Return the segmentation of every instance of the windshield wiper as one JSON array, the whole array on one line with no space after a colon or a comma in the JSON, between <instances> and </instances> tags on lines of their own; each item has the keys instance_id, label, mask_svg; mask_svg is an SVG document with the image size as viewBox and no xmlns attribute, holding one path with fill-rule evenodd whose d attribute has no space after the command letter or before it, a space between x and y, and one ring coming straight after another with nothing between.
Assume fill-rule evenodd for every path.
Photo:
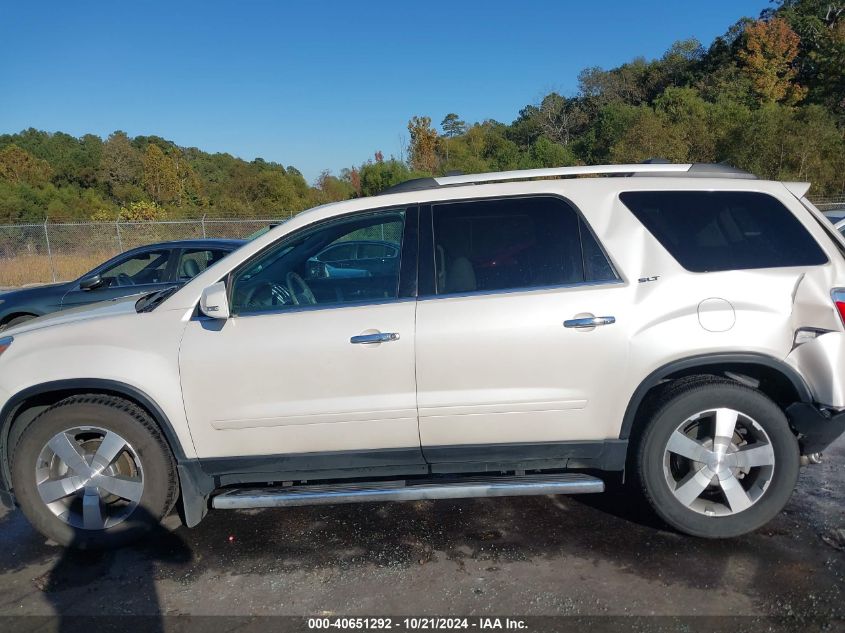
<instances>
[{"instance_id":1,"label":"windshield wiper","mask_svg":"<svg viewBox=\"0 0 845 633\"><path fill-rule=\"evenodd\" d=\"M176 285L148 294L139 299L135 306L137 312L148 312L154 309L177 290L182 286Z\"/></svg>"}]
</instances>

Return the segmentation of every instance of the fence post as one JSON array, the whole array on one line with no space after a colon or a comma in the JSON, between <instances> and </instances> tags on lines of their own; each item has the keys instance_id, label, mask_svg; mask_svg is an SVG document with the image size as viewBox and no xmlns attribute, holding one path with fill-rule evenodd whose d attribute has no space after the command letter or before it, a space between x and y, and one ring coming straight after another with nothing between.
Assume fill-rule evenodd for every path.
<instances>
[{"instance_id":1,"label":"fence post","mask_svg":"<svg viewBox=\"0 0 845 633\"><path fill-rule=\"evenodd\" d=\"M48 259L50 265L52 281L55 283L57 280L55 267L52 254L50 241L49 237L48 224L47 220L45 217L44 227L45 239L47 251Z\"/></svg>"},{"instance_id":2,"label":"fence post","mask_svg":"<svg viewBox=\"0 0 845 633\"><path fill-rule=\"evenodd\" d=\"M205 218L206 220L206 215L205 213L202 217L201 221L202 229L202 233L203 239L207 239L206 231Z\"/></svg>"},{"instance_id":3,"label":"fence post","mask_svg":"<svg viewBox=\"0 0 845 633\"><path fill-rule=\"evenodd\" d=\"M116 232L118 244L119 252L123 252L124 249L123 246L120 228L119 224L119 220L116 220L115 224L116 226Z\"/></svg>"}]
</instances>

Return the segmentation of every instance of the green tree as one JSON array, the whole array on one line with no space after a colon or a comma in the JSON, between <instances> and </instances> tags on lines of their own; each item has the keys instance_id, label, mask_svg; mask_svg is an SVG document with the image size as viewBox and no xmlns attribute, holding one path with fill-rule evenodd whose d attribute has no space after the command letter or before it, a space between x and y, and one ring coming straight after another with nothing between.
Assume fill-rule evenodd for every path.
<instances>
[{"instance_id":1,"label":"green tree","mask_svg":"<svg viewBox=\"0 0 845 633\"><path fill-rule=\"evenodd\" d=\"M673 162L686 162L689 155L689 148L679 128L648 106L641 106L638 110L631 125L622 133L621 137L611 148L610 155L613 162L624 163L639 163L647 159L656 157L668 159Z\"/></svg>"},{"instance_id":2,"label":"green tree","mask_svg":"<svg viewBox=\"0 0 845 633\"><path fill-rule=\"evenodd\" d=\"M453 113L448 113L443 119L441 123L441 128L445 137L449 138L453 138L462 134L466 131L466 125L465 121L461 120L457 114Z\"/></svg>"},{"instance_id":3,"label":"green tree","mask_svg":"<svg viewBox=\"0 0 845 633\"><path fill-rule=\"evenodd\" d=\"M782 0L778 7L766 10L763 14L767 17L775 16L786 20L800 38L800 49L796 62L798 70L798 82L809 90L807 98L810 102L822 105L836 117L840 126L845 120L845 75L842 71L845 66L845 4L828 0Z\"/></svg>"},{"instance_id":4,"label":"green tree","mask_svg":"<svg viewBox=\"0 0 845 633\"><path fill-rule=\"evenodd\" d=\"M449 158L449 140L466 132L466 125L465 121L461 120L457 114L453 113L448 113L441 122L441 127L445 139L446 161L448 164Z\"/></svg>"},{"instance_id":5,"label":"green tree","mask_svg":"<svg viewBox=\"0 0 845 633\"><path fill-rule=\"evenodd\" d=\"M532 147L529 154L530 162L526 167L547 168L574 165L576 161L576 157L570 148L554 142L542 135Z\"/></svg>"},{"instance_id":6,"label":"green tree","mask_svg":"<svg viewBox=\"0 0 845 633\"><path fill-rule=\"evenodd\" d=\"M412 173L404 163L394 159L383 161L366 163L358 170L360 182L361 195L366 196L376 195L385 189L396 184L406 181L413 177Z\"/></svg>"}]
</instances>

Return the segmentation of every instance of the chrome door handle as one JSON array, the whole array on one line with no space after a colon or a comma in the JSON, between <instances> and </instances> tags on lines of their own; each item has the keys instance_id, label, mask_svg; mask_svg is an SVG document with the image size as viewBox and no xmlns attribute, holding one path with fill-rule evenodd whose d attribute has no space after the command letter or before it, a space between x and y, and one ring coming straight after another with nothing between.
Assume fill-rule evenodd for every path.
<instances>
[{"instance_id":1,"label":"chrome door handle","mask_svg":"<svg viewBox=\"0 0 845 633\"><path fill-rule=\"evenodd\" d=\"M350 338L350 343L355 344L367 344L387 342L399 340L400 336L399 333L389 332L391 333L378 333L357 335Z\"/></svg>"},{"instance_id":2,"label":"chrome door handle","mask_svg":"<svg viewBox=\"0 0 845 633\"><path fill-rule=\"evenodd\" d=\"M565 320L563 326L569 328L590 328L598 326L611 324L615 323L615 317L611 316L603 316L601 317L588 317Z\"/></svg>"}]
</instances>

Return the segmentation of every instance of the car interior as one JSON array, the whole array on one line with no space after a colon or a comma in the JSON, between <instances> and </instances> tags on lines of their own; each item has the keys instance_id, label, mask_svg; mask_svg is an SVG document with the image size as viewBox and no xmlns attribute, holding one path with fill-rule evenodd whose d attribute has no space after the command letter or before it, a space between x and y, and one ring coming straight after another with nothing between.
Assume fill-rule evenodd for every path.
<instances>
[{"instance_id":1,"label":"car interior","mask_svg":"<svg viewBox=\"0 0 845 633\"><path fill-rule=\"evenodd\" d=\"M376 239L390 241L399 253L404 225L404 212L392 212L369 215L323 225L276 246L235 274L233 286L233 309L234 313L270 311L305 305L336 304L394 298L398 295L400 257L377 258L378 266L368 266L365 260L348 264L361 267L339 267L332 263L322 262L316 257L332 246L344 242Z\"/></svg>"},{"instance_id":2,"label":"car interior","mask_svg":"<svg viewBox=\"0 0 845 633\"><path fill-rule=\"evenodd\" d=\"M563 202L550 198L529 198L434 205L435 258L438 294L447 294L572 283L584 280L584 264L582 260L577 214Z\"/></svg>"},{"instance_id":3,"label":"car interior","mask_svg":"<svg viewBox=\"0 0 845 633\"><path fill-rule=\"evenodd\" d=\"M170 255L170 251L153 251L136 255L100 273L103 282L101 287L125 286L160 283L166 281L165 276Z\"/></svg>"},{"instance_id":4,"label":"car interior","mask_svg":"<svg viewBox=\"0 0 845 633\"><path fill-rule=\"evenodd\" d=\"M209 267L221 259L226 256L227 252L221 250L201 249L190 249L184 251L181 256L178 272L179 281L187 281L204 271Z\"/></svg>"}]
</instances>

